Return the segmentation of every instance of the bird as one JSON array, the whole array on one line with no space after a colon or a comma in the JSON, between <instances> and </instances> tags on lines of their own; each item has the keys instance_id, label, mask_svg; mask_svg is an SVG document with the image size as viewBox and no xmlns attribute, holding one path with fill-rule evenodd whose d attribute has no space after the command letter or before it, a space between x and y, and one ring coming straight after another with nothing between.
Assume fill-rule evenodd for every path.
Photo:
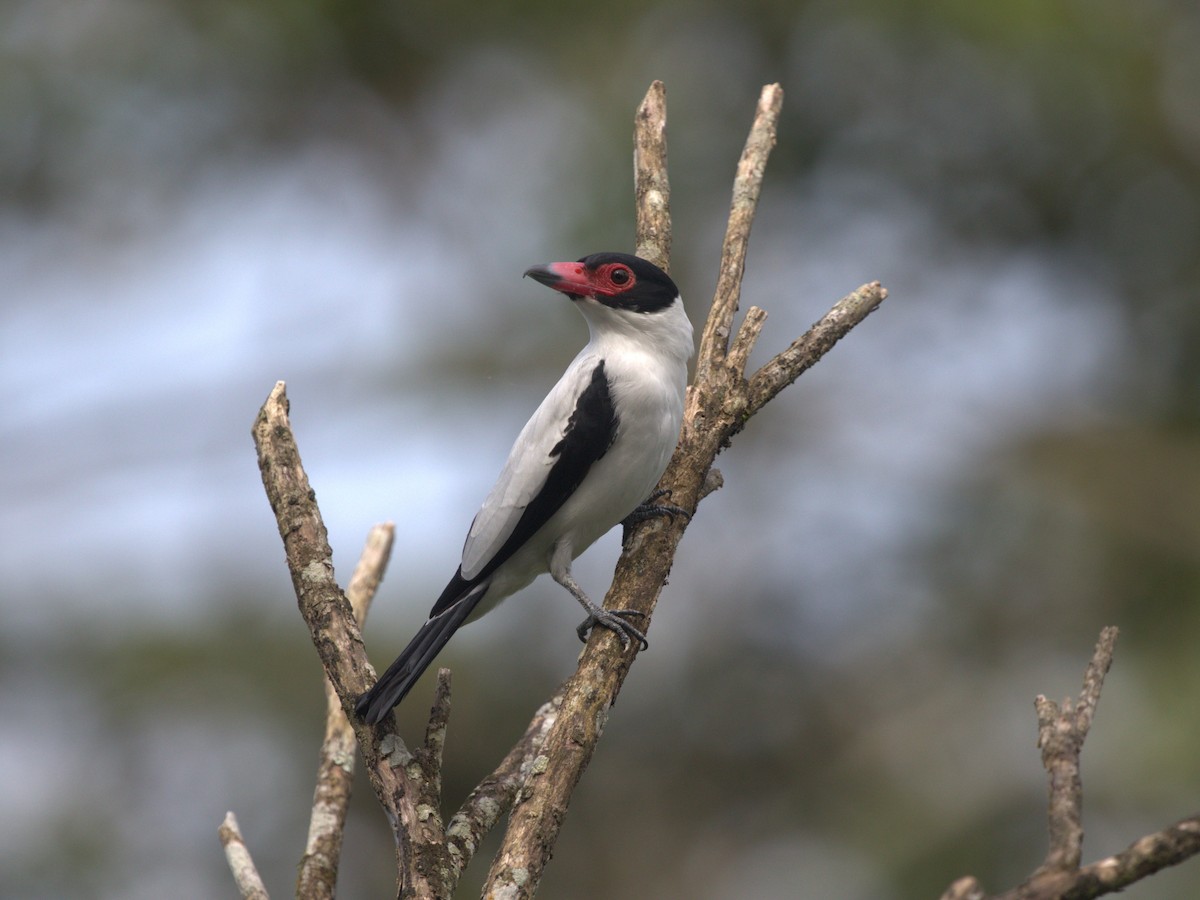
<instances>
[{"instance_id":1,"label":"bird","mask_svg":"<svg viewBox=\"0 0 1200 900\"><path fill-rule=\"evenodd\" d=\"M434 604L426 622L376 683L356 700L355 714L367 724L377 724L402 700L456 631L547 572L581 604L588 615L577 631L583 641L596 624L613 631L628 650L631 636L645 646L645 635L627 619L637 611L604 609L592 601L572 575L572 562L614 525L649 515L683 513L678 508L654 503L654 490L677 444L682 421L688 362L694 351L692 328L676 284L659 266L627 253L598 252L574 261L532 266L523 274L567 296L587 321L589 339L519 433L500 473L469 528L458 569Z\"/></svg>"}]
</instances>

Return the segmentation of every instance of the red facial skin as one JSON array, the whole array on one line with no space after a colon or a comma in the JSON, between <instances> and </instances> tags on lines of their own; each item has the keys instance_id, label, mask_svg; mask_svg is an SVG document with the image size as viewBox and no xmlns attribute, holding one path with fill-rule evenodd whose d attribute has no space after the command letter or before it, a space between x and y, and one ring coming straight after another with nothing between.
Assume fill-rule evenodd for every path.
<instances>
[{"instance_id":1,"label":"red facial skin","mask_svg":"<svg viewBox=\"0 0 1200 900\"><path fill-rule=\"evenodd\" d=\"M636 275L626 266L620 263L606 263L593 270L587 269L583 264L575 262L559 262L546 265L544 268L558 278L558 282L548 285L554 289L569 294L584 296L616 296L632 288L636 283Z\"/></svg>"}]
</instances>

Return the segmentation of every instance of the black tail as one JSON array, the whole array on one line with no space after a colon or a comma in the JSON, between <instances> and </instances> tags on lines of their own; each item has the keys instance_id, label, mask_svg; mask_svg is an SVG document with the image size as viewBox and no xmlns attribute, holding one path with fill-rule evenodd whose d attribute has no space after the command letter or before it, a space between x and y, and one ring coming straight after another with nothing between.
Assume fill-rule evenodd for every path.
<instances>
[{"instance_id":1,"label":"black tail","mask_svg":"<svg viewBox=\"0 0 1200 900\"><path fill-rule=\"evenodd\" d=\"M403 699L455 632L464 622L486 592L487 582L476 585L456 602L428 620L373 687L359 698L355 707L356 715L368 724L376 724Z\"/></svg>"}]
</instances>

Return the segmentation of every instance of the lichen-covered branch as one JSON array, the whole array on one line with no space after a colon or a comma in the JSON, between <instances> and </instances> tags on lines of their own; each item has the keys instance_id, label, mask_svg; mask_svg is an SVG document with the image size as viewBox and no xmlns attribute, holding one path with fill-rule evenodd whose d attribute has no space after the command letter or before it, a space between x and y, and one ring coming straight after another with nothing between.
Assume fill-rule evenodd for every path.
<instances>
[{"instance_id":1,"label":"lichen-covered branch","mask_svg":"<svg viewBox=\"0 0 1200 900\"><path fill-rule=\"evenodd\" d=\"M245 900L269 900L269 895L246 846L236 818L233 812L227 812L226 817L218 829L218 835L224 848L226 858L241 896Z\"/></svg>"},{"instance_id":2,"label":"lichen-covered branch","mask_svg":"<svg viewBox=\"0 0 1200 900\"><path fill-rule=\"evenodd\" d=\"M636 209L636 254L669 272L672 234L670 215L670 193L667 164L666 121L666 105L665 88L662 82L656 80L651 85L636 113L634 134L635 205Z\"/></svg>"},{"instance_id":3,"label":"lichen-covered branch","mask_svg":"<svg viewBox=\"0 0 1200 900\"><path fill-rule=\"evenodd\" d=\"M308 626L326 672L340 698L353 697L365 689L371 679L359 629L347 600L334 578L331 551L326 530L301 461L288 416L286 385L282 381L277 383L264 403L254 424L253 435L258 452L259 465L268 499L275 514L300 610Z\"/></svg>"},{"instance_id":4,"label":"lichen-covered branch","mask_svg":"<svg viewBox=\"0 0 1200 900\"><path fill-rule=\"evenodd\" d=\"M335 581L327 532L303 467L289 419L285 383L278 382L264 403L252 429L265 490L277 520L298 603L327 676L345 713L351 713L355 699L374 679L364 652L360 631L350 604ZM450 895L444 881L447 869L442 863L445 852L437 797L430 795L431 784L438 783L421 765L409 766L413 760L394 731L394 719L390 716L375 730L351 718L352 725L373 787L396 837L396 864L400 897L437 898Z\"/></svg>"},{"instance_id":5,"label":"lichen-covered branch","mask_svg":"<svg viewBox=\"0 0 1200 900\"><path fill-rule=\"evenodd\" d=\"M451 670L443 667L438 669L434 697L426 727L425 738L419 752L423 769L429 782L427 789L428 795L440 802L442 783L441 775L446 737L451 709Z\"/></svg>"},{"instance_id":6,"label":"lichen-covered branch","mask_svg":"<svg viewBox=\"0 0 1200 900\"><path fill-rule=\"evenodd\" d=\"M728 360L728 339L739 300L747 244L768 156L773 146L783 96L778 84L764 88L737 172L714 302L702 334L695 378L688 392L680 444L658 487L670 493L670 503L694 514L716 455L746 423L751 398L743 367L765 316L760 310L750 315ZM573 791L592 756L610 708L637 653L636 644L626 652L609 632L595 629L572 677L563 685L561 706L546 735L539 761L524 784L500 850L489 872L483 896L512 899L533 897L554 846ZM689 517L649 519L632 529L604 604L608 609L638 609L647 628ZM649 152L638 155L638 251L670 246L669 210L664 205L647 208L641 183L667 184L665 170L657 178L644 171L653 155ZM661 145L665 167L665 142L655 141L665 120L665 106L656 116L648 110L660 110L661 91L653 85L635 120L637 147ZM858 317L839 315L821 327L834 340L808 340L815 354L823 353L887 295L876 285L873 304L863 304ZM653 258L661 266L668 260Z\"/></svg>"},{"instance_id":7,"label":"lichen-covered branch","mask_svg":"<svg viewBox=\"0 0 1200 900\"><path fill-rule=\"evenodd\" d=\"M296 895L305 898L333 898L336 893L337 874L357 752L355 734L332 685L326 677L324 681L327 704L325 732L319 755L318 771L308 835L297 878ZM395 528L391 522L372 527L346 591L357 624L361 630L371 602L384 574L391 551Z\"/></svg>"},{"instance_id":8,"label":"lichen-covered branch","mask_svg":"<svg viewBox=\"0 0 1200 900\"><path fill-rule=\"evenodd\" d=\"M532 773L537 760L543 759L542 750L546 735L555 721L562 699L561 692L542 705L532 719L524 734L493 772L479 783L446 826L446 839L451 856L460 871L469 863L482 840L512 806L521 787Z\"/></svg>"}]
</instances>

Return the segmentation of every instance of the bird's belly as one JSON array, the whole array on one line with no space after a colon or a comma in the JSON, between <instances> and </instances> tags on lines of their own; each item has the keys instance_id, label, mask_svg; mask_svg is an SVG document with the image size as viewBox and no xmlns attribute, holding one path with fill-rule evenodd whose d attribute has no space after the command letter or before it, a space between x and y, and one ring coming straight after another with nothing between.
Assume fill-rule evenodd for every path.
<instances>
[{"instance_id":1,"label":"bird's belly","mask_svg":"<svg viewBox=\"0 0 1200 900\"><path fill-rule=\"evenodd\" d=\"M649 497L666 467L674 450L682 416L682 397L668 394L652 402L640 402L624 408L617 403L621 424L615 441L605 454L593 464L580 484L551 518L493 574L491 586L471 619L496 606L502 599L520 590L549 569L549 558L556 545L569 544L572 559L577 557Z\"/></svg>"},{"instance_id":2,"label":"bird's belly","mask_svg":"<svg viewBox=\"0 0 1200 900\"><path fill-rule=\"evenodd\" d=\"M648 442L623 441L619 439L606 455L596 462L580 486L543 530L551 537L546 546L563 541L570 542L573 558L578 556L600 537L620 522L650 495L669 460L671 448L664 450Z\"/></svg>"},{"instance_id":3,"label":"bird's belly","mask_svg":"<svg viewBox=\"0 0 1200 900\"><path fill-rule=\"evenodd\" d=\"M637 444L618 441L610 451L592 466L584 480L558 511L508 560L496 570L491 587L480 606L491 609L498 600L523 588L539 575L548 571L548 560L554 547L564 541L570 545L572 558L576 558L603 535L620 522L650 495L669 459L669 453ZM490 596L499 599L489 603Z\"/></svg>"}]
</instances>

